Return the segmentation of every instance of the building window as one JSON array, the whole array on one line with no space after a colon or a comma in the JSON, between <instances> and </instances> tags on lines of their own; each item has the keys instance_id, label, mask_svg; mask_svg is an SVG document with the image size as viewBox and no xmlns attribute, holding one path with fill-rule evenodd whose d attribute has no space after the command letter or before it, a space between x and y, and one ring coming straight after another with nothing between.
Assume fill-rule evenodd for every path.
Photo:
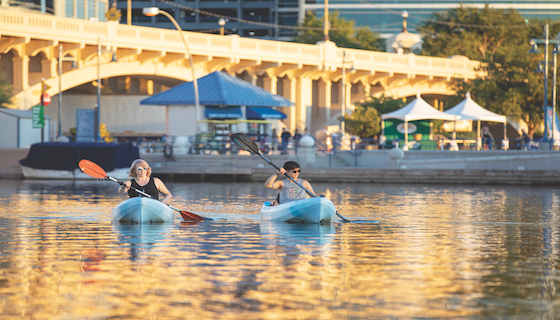
<instances>
[{"instance_id":1,"label":"building window","mask_svg":"<svg viewBox=\"0 0 560 320\"><path fill-rule=\"evenodd\" d=\"M76 18L80 19L84 19L85 17L85 11L84 1L86 0L77 0L76 5L77 11Z\"/></svg>"},{"instance_id":2,"label":"building window","mask_svg":"<svg viewBox=\"0 0 560 320\"><path fill-rule=\"evenodd\" d=\"M106 7L106 3L104 2L99 1L97 2L98 10L98 20L101 21L105 21L106 19L105 14L107 10Z\"/></svg>"},{"instance_id":3,"label":"building window","mask_svg":"<svg viewBox=\"0 0 560 320\"><path fill-rule=\"evenodd\" d=\"M66 0L65 9L65 11L66 17L71 18L75 17L74 16L74 1L72 0Z\"/></svg>"},{"instance_id":4,"label":"building window","mask_svg":"<svg viewBox=\"0 0 560 320\"><path fill-rule=\"evenodd\" d=\"M92 18L96 18L95 11L95 1L91 0L89 0L87 4L88 10L87 12L88 14L87 18L89 19Z\"/></svg>"}]
</instances>

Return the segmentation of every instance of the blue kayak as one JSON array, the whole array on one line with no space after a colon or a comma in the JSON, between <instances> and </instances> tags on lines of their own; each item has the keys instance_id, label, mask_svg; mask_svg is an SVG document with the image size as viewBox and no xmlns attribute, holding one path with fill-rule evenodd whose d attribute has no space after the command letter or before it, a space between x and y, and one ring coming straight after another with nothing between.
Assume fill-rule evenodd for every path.
<instances>
[{"instance_id":1,"label":"blue kayak","mask_svg":"<svg viewBox=\"0 0 560 320\"><path fill-rule=\"evenodd\" d=\"M314 197L290 202L283 204L272 206L272 202L265 202L260 209L260 213L262 220L271 221L293 223L304 223L319 224L330 223L336 211L336 207L329 199L322 197Z\"/></svg>"},{"instance_id":2,"label":"blue kayak","mask_svg":"<svg viewBox=\"0 0 560 320\"><path fill-rule=\"evenodd\" d=\"M118 204L112 211L112 220L125 223L156 223L173 222L175 213L169 206L159 201L145 197L133 197L135 198L130 198Z\"/></svg>"}]
</instances>

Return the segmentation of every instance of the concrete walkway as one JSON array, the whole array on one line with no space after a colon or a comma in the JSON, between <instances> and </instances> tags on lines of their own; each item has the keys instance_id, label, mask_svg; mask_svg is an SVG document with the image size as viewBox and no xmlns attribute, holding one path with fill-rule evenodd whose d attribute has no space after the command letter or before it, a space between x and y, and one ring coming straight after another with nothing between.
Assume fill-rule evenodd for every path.
<instances>
[{"instance_id":1,"label":"concrete walkway","mask_svg":"<svg viewBox=\"0 0 560 320\"><path fill-rule=\"evenodd\" d=\"M373 150L376 152L365 152L360 155L357 167L350 167L347 163L354 163L356 159L345 159L347 153L338 157L336 162L326 156L316 156L311 164L300 155L270 155L265 158L280 167L287 160L298 161L302 167L302 177L312 182L408 183L453 184L499 184L522 185L560 185L560 152L537 152L507 151L476 152L462 151L457 152L435 151L407 151L400 160L390 156L390 150ZM161 154L146 154L141 156L153 167L153 174L167 181L187 182L202 181L264 181L276 170L259 156L246 154L234 155L175 155L169 160ZM24 179L18 160L26 157L28 149L0 149L0 179ZM329 163L339 165L335 167L328 167ZM340 162L347 164L340 167Z\"/></svg>"}]
</instances>

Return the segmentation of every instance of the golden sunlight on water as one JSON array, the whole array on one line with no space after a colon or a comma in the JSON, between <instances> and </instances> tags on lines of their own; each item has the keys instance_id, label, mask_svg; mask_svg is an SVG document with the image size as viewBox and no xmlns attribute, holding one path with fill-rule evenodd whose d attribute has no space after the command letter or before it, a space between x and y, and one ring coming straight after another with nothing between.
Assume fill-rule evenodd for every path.
<instances>
[{"instance_id":1,"label":"golden sunlight on water","mask_svg":"<svg viewBox=\"0 0 560 320\"><path fill-rule=\"evenodd\" d=\"M106 182L0 181L0 311L3 318L91 319L96 318L282 319L449 318L559 318L558 297L559 209L560 189L467 186L341 185L314 184L315 190L333 200L339 212L354 223L341 223L338 219L329 225L298 225L261 222L258 213L261 202L274 197L274 192L262 189L260 184L168 183L174 195L172 205L215 219L209 222L189 223L177 219L173 224L129 225L110 222L110 210L124 197L115 193L116 185Z\"/></svg>"}]
</instances>

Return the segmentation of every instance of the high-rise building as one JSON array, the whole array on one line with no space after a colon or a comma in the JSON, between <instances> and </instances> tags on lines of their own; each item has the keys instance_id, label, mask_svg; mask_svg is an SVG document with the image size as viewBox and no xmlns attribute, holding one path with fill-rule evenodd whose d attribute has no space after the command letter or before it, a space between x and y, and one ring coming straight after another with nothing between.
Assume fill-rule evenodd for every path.
<instances>
[{"instance_id":1,"label":"high-rise building","mask_svg":"<svg viewBox=\"0 0 560 320\"><path fill-rule=\"evenodd\" d=\"M141 8L155 6L172 14L184 30L201 31L219 34L220 27L218 22L221 17L226 21L224 28L226 34L236 33L242 36L286 40L294 36L298 30L294 27L303 20L306 11L311 11L319 17L323 17L325 10L325 0L161 0L139 1L130 1L132 8L132 24L173 29L171 22L163 16L144 17ZM338 11L339 16L347 20L354 20L357 26L366 26L385 37L400 32L402 28L402 13L405 9L408 13L408 30L415 33L417 25L433 18L433 13L446 11L461 5L483 8L486 4L495 9L515 9L528 19L533 18L556 20L560 18L560 1L552 0L481 1L477 0L465 0L454 2L435 0L407 0L397 1L375 0L329 0L328 5L329 12ZM127 1L118 1L117 6L122 12L121 24L126 22Z\"/></svg>"},{"instance_id":2,"label":"high-rise building","mask_svg":"<svg viewBox=\"0 0 560 320\"><path fill-rule=\"evenodd\" d=\"M109 0L16 0L2 0L0 3L0 8L8 8L14 10L28 10L42 12L46 14L51 14L62 17L82 19L103 21L107 20L105 14L107 13Z\"/></svg>"}]
</instances>

